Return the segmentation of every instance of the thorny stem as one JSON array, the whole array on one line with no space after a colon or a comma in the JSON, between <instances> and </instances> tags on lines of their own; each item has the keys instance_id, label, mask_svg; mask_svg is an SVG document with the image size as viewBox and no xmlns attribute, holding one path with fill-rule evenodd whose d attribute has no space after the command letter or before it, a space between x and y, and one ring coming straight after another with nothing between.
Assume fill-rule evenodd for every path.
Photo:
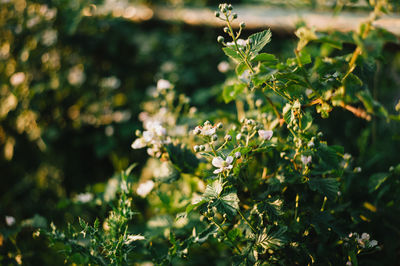
<instances>
[{"instance_id":1,"label":"thorny stem","mask_svg":"<svg viewBox=\"0 0 400 266\"><path fill-rule=\"evenodd\" d=\"M233 246L239 253L240 254L242 253L240 249L236 244L234 241L232 241L228 235L222 227L222 226L217 223L214 218L211 218L212 222L218 227L220 231L222 231L226 238L231 242Z\"/></svg>"},{"instance_id":2,"label":"thorny stem","mask_svg":"<svg viewBox=\"0 0 400 266\"><path fill-rule=\"evenodd\" d=\"M257 232L247 219L246 219L240 210L240 209L239 207L238 212L243 219L249 226L253 232L253 233L257 233Z\"/></svg>"}]
</instances>

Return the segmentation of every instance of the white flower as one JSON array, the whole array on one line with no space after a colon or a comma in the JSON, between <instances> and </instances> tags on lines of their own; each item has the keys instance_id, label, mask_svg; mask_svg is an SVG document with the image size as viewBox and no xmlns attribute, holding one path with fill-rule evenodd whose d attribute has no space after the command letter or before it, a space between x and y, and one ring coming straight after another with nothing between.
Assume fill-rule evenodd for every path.
<instances>
[{"instance_id":1,"label":"white flower","mask_svg":"<svg viewBox=\"0 0 400 266\"><path fill-rule=\"evenodd\" d=\"M273 131L271 130L258 130L258 133L260 137L264 140L269 140L271 139L273 135Z\"/></svg>"},{"instance_id":2,"label":"white flower","mask_svg":"<svg viewBox=\"0 0 400 266\"><path fill-rule=\"evenodd\" d=\"M128 235L126 241L125 239L125 244L129 245L131 243L135 241L142 240L146 239L145 238L144 236L138 235Z\"/></svg>"},{"instance_id":3,"label":"white flower","mask_svg":"<svg viewBox=\"0 0 400 266\"><path fill-rule=\"evenodd\" d=\"M162 91L166 90L170 88L172 88L172 84L167 80L163 79L159 79L161 80L158 80L157 85L157 89L158 91Z\"/></svg>"},{"instance_id":4,"label":"white flower","mask_svg":"<svg viewBox=\"0 0 400 266\"><path fill-rule=\"evenodd\" d=\"M368 247L371 248L372 248L378 245L378 242L376 240L372 240L368 243Z\"/></svg>"},{"instance_id":5,"label":"white flower","mask_svg":"<svg viewBox=\"0 0 400 266\"><path fill-rule=\"evenodd\" d=\"M366 241L368 241L370 239L370 235L367 233L362 233L361 238L361 240Z\"/></svg>"},{"instance_id":6,"label":"white flower","mask_svg":"<svg viewBox=\"0 0 400 266\"><path fill-rule=\"evenodd\" d=\"M216 174L220 173L226 170L229 170L233 168L232 163L234 158L231 156L229 156L225 159L227 160L224 160L220 157L214 157L212 161L212 165L218 168L219 169L214 170L214 172L212 173Z\"/></svg>"},{"instance_id":7,"label":"white flower","mask_svg":"<svg viewBox=\"0 0 400 266\"><path fill-rule=\"evenodd\" d=\"M13 86L17 86L21 84L25 81L25 74L22 72L18 72L16 73L15 73L11 76L10 81L10 82Z\"/></svg>"},{"instance_id":8,"label":"white flower","mask_svg":"<svg viewBox=\"0 0 400 266\"><path fill-rule=\"evenodd\" d=\"M93 194L92 194L88 192L87 193L83 193L76 195L75 200L76 201L81 203L85 203L90 202L93 198Z\"/></svg>"},{"instance_id":9,"label":"white flower","mask_svg":"<svg viewBox=\"0 0 400 266\"><path fill-rule=\"evenodd\" d=\"M202 129L201 134L205 136L210 136L215 134L216 132L216 128L211 125L205 125Z\"/></svg>"},{"instance_id":10,"label":"white flower","mask_svg":"<svg viewBox=\"0 0 400 266\"><path fill-rule=\"evenodd\" d=\"M154 187L154 182L151 180L149 180L140 184L139 185L136 191L137 194L142 197L146 197L151 191Z\"/></svg>"},{"instance_id":11,"label":"white flower","mask_svg":"<svg viewBox=\"0 0 400 266\"><path fill-rule=\"evenodd\" d=\"M217 67L218 71L220 71L222 73L226 73L229 69L229 63L225 61L223 61L219 63Z\"/></svg>"},{"instance_id":12,"label":"white flower","mask_svg":"<svg viewBox=\"0 0 400 266\"><path fill-rule=\"evenodd\" d=\"M308 165L312 160L312 157L311 156L307 156L301 155L301 160L304 165Z\"/></svg>"},{"instance_id":13,"label":"white flower","mask_svg":"<svg viewBox=\"0 0 400 266\"><path fill-rule=\"evenodd\" d=\"M7 225L10 226L14 225L16 221L14 217L12 216L5 216L5 220Z\"/></svg>"},{"instance_id":14,"label":"white flower","mask_svg":"<svg viewBox=\"0 0 400 266\"><path fill-rule=\"evenodd\" d=\"M242 136L240 132L239 134L236 135L236 139L239 140L240 140Z\"/></svg>"},{"instance_id":15,"label":"white flower","mask_svg":"<svg viewBox=\"0 0 400 266\"><path fill-rule=\"evenodd\" d=\"M146 147L147 144L145 140L143 139L145 138L137 138L132 144L132 146L131 144L132 149L140 149Z\"/></svg>"}]
</instances>

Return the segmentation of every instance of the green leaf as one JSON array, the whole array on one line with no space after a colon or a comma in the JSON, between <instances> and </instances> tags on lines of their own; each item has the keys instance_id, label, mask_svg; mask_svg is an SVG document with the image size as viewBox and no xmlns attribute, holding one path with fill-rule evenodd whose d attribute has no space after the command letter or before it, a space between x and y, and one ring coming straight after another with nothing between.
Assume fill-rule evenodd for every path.
<instances>
[{"instance_id":1,"label":"green leaf","mask_svg":"<svg viewBox=\"0 0 400 266\"><path fill-rule=\"evenodd\" d=\"M278 61L274 54L262 53L257 55L251 59L252 62L256 62L271 63L276 64Z\"/></svg>"},{"instance_id":2,"label":"green leaf","mask_svg":"<svg viewBox=\"0 0 400 266\"><path fill-rule=\"evenodd\" d=\"M369 191L370 193L377 190L387 179L389 176L389 174L387 173L374 173L370 178L368 183Z\"/></svg>"},{"instance_id":3,"label":"green leaf","mask_svg":"<svg viewBox=\"0 0 400 266\"><path fill-rule=\"evenodd\" d=\"M215 199L218 198L221 193L223 189L223 183L220 182L220 180L216 180L212 183L207 185L206 189L203 195L203 198L207 200Z\"/></svg>"},{"instance_id":4,"label":"green leaf","mask_svg":"<svg viewBox=\"0 0 400 266\"><path fill-rule=\"evenodd\" d=\"M356 94L359 99L360 99L367 111L367 112L378 115L385 118L388 118L389 115L387 111L380 103L375 100L374 100L372 96L368 90L363 90L365 91L361 91Z\"/></svg>"},{"instance_id":5,"label":"green leaf","mask_svg":"<svg viewBox=\"0 0 400 266\"><path fill-rule=\"evenodd\" d=\"M237 83L237 84L225 86L223 90L223 91L222 95L225 102L225 103L229 103L231 101L236 99L238 95L242 93L244 90L246 86L246 84L242 83Z\"/></svg>"},{"instance_id":6,"label":"green leaf","mask_svg":"<svg viewBox=\"0 0 400 266\"><path fill-rule=\"evenodd\" d=\"M231 215L231 216L235 215L237 211L239 208L239 203L240 201L236 193L237 192L232 192L221 196L220 199L221 205L223 208L223 212L221 213L227 213Z\"/></svg>"},{"instance_id":7,"label":"green leaf","mask_svg":"<svg viewBox=\"0 0 400 266\"><path fill-rule=\"evenodd\" d=\"M316 191L329 198L332 199L336 197L339 190L339 183L336 179L332 178L313 178L308 181L308 184L311 190Z\"/></svg>"},{"instance_id":8,"label":"green leaf","mask_svg":"<svg viewBox=\"0 0 400 266\"><path fill-rule=\"evenodd\" d=\"M248 69L247 65L243 62L240 63L236 66L235 71L238 76L242 75L245 70Z\"/></svg>"},{"instance_id":9,"label":"green leaf","mask_svg":"<svg viewBox=\"0 0 400 266\"><path fill-rule=\"evenodd\" d=\"M248 39L250 40L250 53L251 51L254 55L255 54L262 50L266 44L270 42L271 34L270 29L250 35Z\"/></svg>"},{"instance_id":10,"label":"green leaf","mask_svg":"<svg viewBox=\"0 0 400 266\"><path fill-rule=\"evenodd\" d=\"M228 47L226 47L222 48L222 49L226 55L235 61L235 62L240 63L243 61L242 57L240 55L237 51L233 49Z\"/></svg>"},{"instance_id":11,"label":"green leaf","mask_svg":"<svg viewBox=\"0 0 400 266\"><path fill-rule=\"evenodd\" d=\"M183 173L193 173L198 166L199 162L199 161L195 155L193 154L191 150L182 145L176 145L171 143L167 145L166 144L166 148L170 159L173 164L177 169Z\"/></svg>"},{"instance_id":12,"label":"green leaf","mask_svg":"<svg viewBox=\"0 0 400 266\"><path fill-rule=\"evenodd\" d=\"M277 231L273 232L272 233L270 229L264 228L261 234L258 235L255 245L258 246L262 247L265 251L269 249L273 249L281 247L286 241L284 237L284 233L288 230L286 226L281 226Z\"/></svg>"}]
</instances>

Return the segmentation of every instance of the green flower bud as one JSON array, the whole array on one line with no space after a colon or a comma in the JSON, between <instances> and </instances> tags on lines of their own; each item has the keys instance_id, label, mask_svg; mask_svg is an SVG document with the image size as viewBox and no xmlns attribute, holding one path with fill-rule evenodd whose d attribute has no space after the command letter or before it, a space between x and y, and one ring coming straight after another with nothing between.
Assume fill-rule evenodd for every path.
<instances>
[{"instance_id":1,"label":"green flower bud","mask_svg":"<svg viewBox=\"0 0 400 266\"><path fill-rule=\"evenodd\" d=\"M244 29L246 26L247 25L243 22L240 23L240 28Z\"/></svg>"},{"instance_id":2,"label":"green flower bud","mask_svg":"<svg viewBox=\"0 0 400 266\"><path fill-rule=\"evenodd\" d=\"M232 140L232 136L231 135L227 135L223 138L227 141L231 141Z\"/></svg>"},{"instance_id":3,"label":"green flower bud","mask_svg":"<svg viewBox=\"0 0 400 266\"><path fill-rule=\"evenodd\" d=\"M141 137L142 135L141 131L140 130L136 130L135 133L135 134L137 137Z\"/></svg>"},{"instance_id":4,"label":"green flower bud","mask_svg":"<svg viewBox=\"0 0 400 266\"><path fill-rule=\"evenodd\" d=\"M212 140L213 141L217 141L218 140L218 136L214 134L214 136L213 134L211 138Z\"/></svg>"},{"instance_id":5,"label":"green flower bud","mask_svg":"<svg viewBox=\"0 0 400 266\"><path fill-rule=\"evenodd\" d=\"M205 151L205 146L204 145L200 145L199 148L200 151Z\"/></svg>"},{"instance_id":6,"label":"green flower bud","mask_svg":"<svg viewBox=\"0 0 400 266\"><path fill-rule=\"evenodd\" d=\"M229 28L228 27L224 27L223 31L226 33L230 32L229 31Z\"/></svg>"},{"instance_id":7,"label":"green flower bud","mask_svg":"<svg viewBox=\"0 0 400 266\"><path fill-rule=\"evenodd\" d=\"M233 13L233 19L237 19L238 15L235 13Z\"/></svg>"},{"instance_id":8,"label":"green flower bud","mask_svg":"<svg viewBox=\"0 0 400 266\"><path fill-rule=\"evenodd\" d=\"M217 39L218 44L219 43L223 43L224 41L224 37L222 36L218 36Z\"/></svg>"},{"instance_id":9,"label":"green flower bud","mask_svg":"<svg viewBox=\"0 0 400 266\"><path fill-rule=\"evenodd\" d=\"M218 130L219 129L222 129L223 125L220 121L217 125Z\"/></svg>"},{"instance_id":10,"label":"green flower bud","mask_svg":"<svg viewBox=\"0 0 400 266\"><path fill-rule=\"evenodd\" d=\"M197 145L195 145L194 148L193 148L195 152L196 152L200 151L200 147Z\"/></svg>"},{"instance_id":11,"label":"green flower bud","mask_svg":"<svg viewBox=\"0 0 400 266\"><path fill-rule=\"evenodd\" d=\"M232 10L233 8L231 4L230 3L227 7L228 10Z\"/></svg>"},{"instance_id":12,"label":"green flower bud","mask_svg":"<svg viewBox=\"0 0 400 266\"><path fill-rule=\"evenodd\" d=\"M220 17L220 12L217 11L213 14L215 14L215 17Z\"/></svg>"}]
</instances>

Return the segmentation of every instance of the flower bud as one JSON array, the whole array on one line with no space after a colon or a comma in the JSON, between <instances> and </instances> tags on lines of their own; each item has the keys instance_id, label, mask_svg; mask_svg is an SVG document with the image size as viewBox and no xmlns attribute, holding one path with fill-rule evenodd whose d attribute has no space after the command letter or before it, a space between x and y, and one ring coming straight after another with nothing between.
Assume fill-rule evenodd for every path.
<instances>
[{"instance_id":1,"label":"flower bud","mask_svg":"<svg viewBox=\"0 0 400 266\"><path fill-rule=\"evenodd\" d=\"M135 133L135 134L137 137L141 137L142 135L141 131L140 130L136 130Z\"/></svg>"},{"instance_id":2,"label":"flower bud","mask_svg":"<svg viewBox=\"0 0 400 266\"><path fill-rule=\"evenodd\" d=\"M232 140L232 136L231 135L227 135L223 138L227 141L231 141Z\"/></svg>"},{"instance_id":3,"label":"flower bud","mask_svg":"<svg viewBox=\"0 0 400 266\"><path fill-rule=\"evenodd\" d=\"M195 145L193 149L194 149L195 152L199 152L200 151L200 147L197 145Z\"/></svg>"},{"instance_id":4,"label":"flower bud","mask_svg":"<svg viewBox=\"0 0 400 266\"><path fill-rule=\"evenodd\" d=\"M199 148L200 151L205 151L205 146L204 145L200 145Z\"/></svg>"},{"instance_id":5,"label":"flower bud","mask_svg":"<svg viewBox=\"0 0 400 266\"><path fill-rule=\"evenodd\" d=\"M215 14L215 17L220 17L220 12L215 11L217 12L213 13Z\"/></svg>"},{"instance_id":6,"label":"flower bud","mask_svg":"<svg viewBox=\"0 0 400 266\"><path fill-rule=\"evenodd\" d=\"M217 141L218 139L218 137L215 133L214 136L213 134L211 138L212 140L213 141Z\"/></svg>"},{"instance_id":7,"label":"flower bud","mask_svg":"<svg viewBox=\"0 0 400 266\"><path fill-rule=\"evenodd\" d=\"M240 23L240 28L244 29L246 26L247 25L243 22Z\"/></svg>"},{"instance_id":8,"label":"flower bud","mask_svg":"<svg viewBox=\"0 0 400 266\"><path fill-rule=\"evenodd\" d=\"M224 27L223 30L226 34L227 33L229 32L229 28L228 27Z\"/></svg>"},{"instance_id":9,"label":"flower bud","mask_svg":"<svg viewBox=\"0 0 400 266\"><path fill-rule=\"evenodd\" d=\"M255 103L255 104L257 107L261 107L263 103L264 102L260 99L257 99Z\"/></svg>"},{"instance_id":10,"label":"flower bud","mask_svg":"<svg viewBox=\"0 0 400 266\"><path fill-rule=\"evenodd\" d=\"M236 152L234 155L236 156L234 157L238 159L241 158L241 153L240 152Z\"/></svg>"},{"instance_id":11,"label":"flower bud","mask_svg":"<svg viewBox=\"0 0 400 266\"><path fill-rule=\"evenodd\" d=\"M242 134L243 133L247 133L248 131L248 130L247 126L243 126L241 129Z\"/></svg>"},{"instance_id":12,"label":"flower bud","mask_svg":"<svg viewBox=\"0 0 400 266\"><path fill-rule=\"evenodd\" d=\"M231 4L230 3L227 7L228 10L232 10L233 8Z\"/></svg>"},{"instance_id":13,"label":"flower bud","mask_svg":"<svg viewBox=\"0 0 400 266\"><path fill-rule=\"evenodd\" d=\"M193 131L193 132L195 135L199 135L201 133L201 129L198 127L196 127Z\"/></svg>"},{"instance_id":14,"label":"flower bud","mask_svg":"<svg viewBox=\"0 0 400 266\"><path fill-rule=\"evenodd\" d=\"M222 129L223 125L220 121L217 125L218 130L219 129Z\"/></svg>"},{"instance_id":15,"label":"flower bud","mask_svg":"<svg viewBox=\"0 0 400 266\"><path fill-rule=\"evenodd\" d=\"M208 121L205 121L204 125L206 126L210 126L211 124L211 122L207 120Z\"/></svg>"},{"instance_id":16,"label":"flower bud","mask_svg":"<svg viewBox=\"0 0 400 266\"><path fill-rule=\"evenodd\" d=\"M217 39L218 44L219 43L223 43L224 41L224 37L222 36L218 36Z\"/></svg>"},{"instance_id":17,"label":"flower bud","mask_svg":"<svg viewBox=\"0 0 400 266\"><path fill-rule=\"evenodd\" d=\"M238 16L236 13L233 13L233 19L236 19Z\"/></svg>"},{"instance_id":18,"label":"flower bud","mask_svg":"<svg viewBox=\"0 0 400 266\"><path fill-rule=\"evenodd\" d=\"M242 136L240 133L236 135L236 139L239 140L243 137Z\"/></svg>"}]
</instances>

